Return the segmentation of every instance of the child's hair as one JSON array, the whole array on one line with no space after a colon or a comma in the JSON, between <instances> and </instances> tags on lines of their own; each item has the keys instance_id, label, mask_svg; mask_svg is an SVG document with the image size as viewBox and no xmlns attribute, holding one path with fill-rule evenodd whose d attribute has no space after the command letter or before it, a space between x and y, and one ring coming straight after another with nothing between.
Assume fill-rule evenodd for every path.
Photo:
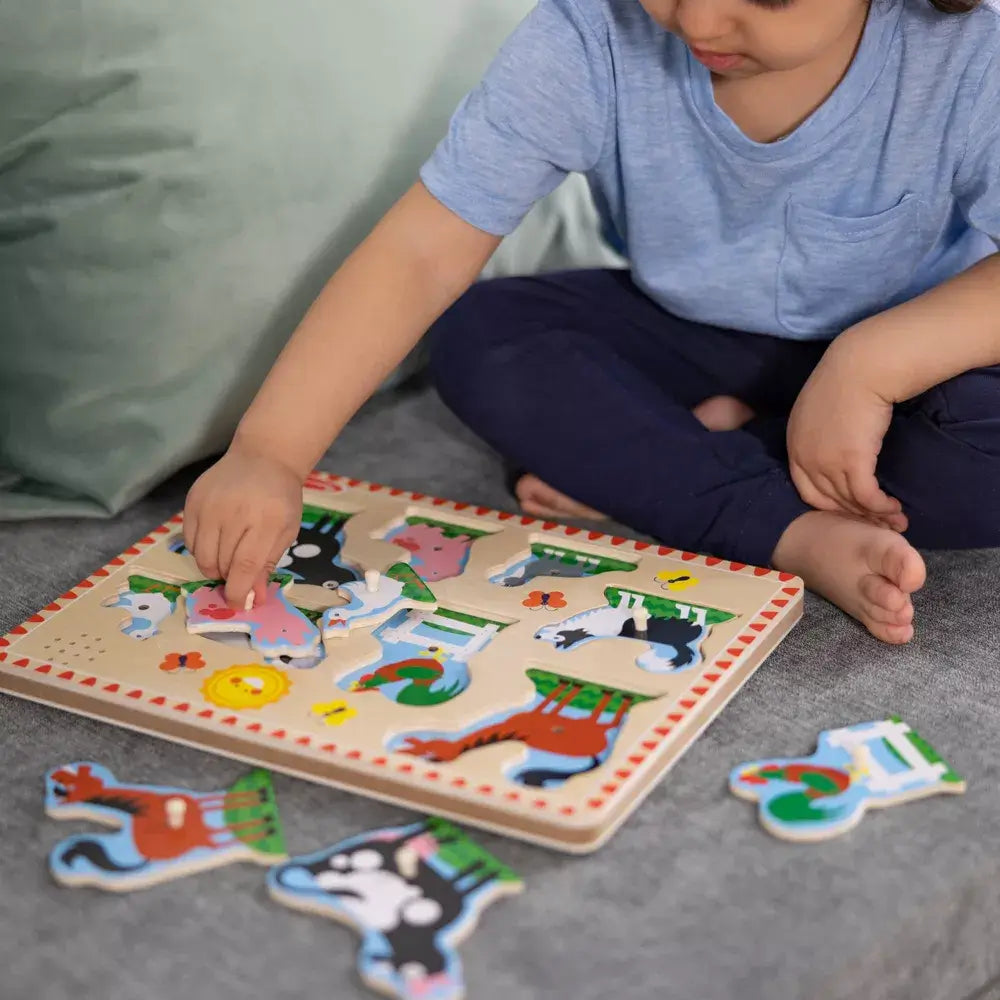
<instances>
[{"instance_id":1,"label":"child's hair","mask_svg":"<svg viewBox=\"0 0 1000 1000\"><path fill-rule=\"evenodd\" d=\"M944 13L962 14L971 12L981 5L982 0L930 0L933 6Z\"/></svg>"}]
</instances>

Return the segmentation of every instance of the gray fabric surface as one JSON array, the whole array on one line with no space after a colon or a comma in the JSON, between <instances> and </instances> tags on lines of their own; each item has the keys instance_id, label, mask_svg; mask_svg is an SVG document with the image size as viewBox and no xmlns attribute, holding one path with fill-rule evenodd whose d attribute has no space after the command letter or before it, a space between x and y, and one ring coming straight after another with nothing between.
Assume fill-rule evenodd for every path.
<instances>
[{"instance_id":1,"label":"gray fabric surface","mask_svg":"<svg viewBox=\"0 0 1000 1000\"><path fill-rule=\"evenodd\" d=\"M902 650L880 645L832 607L810 598L803 622L607 847L589 858L570 858L490 835L481 840L527 878L526 894L496 903L463 948L470 1000L607 1000L954 1000L995 998L1000 964L1000 892L998 762L1000 629L996 624L998 553L959 553L930 557L930 583L918 601L919 637ZM171 1000L175 998L361 998L369 995L353 975L356 937L326 920L292 913L267 901L256 866L229 867L125 897L56 888L47 875L44 855L55 842L80 827L47 820L42 812L42 777L47 768L65 760L93 758L132 780L220 787L241 773L236 763L0 696L0 750L6 773L0 792L0 990L1 1000ZM818 731L896 712L922 732L971 783L964 798L942 797L869 815L849 836L820 845L792 846L773 839L758 826L753 806L729 796L724 785L731 766L756 757L810 752ZM498 462L455 424L432 396L420 393L377 405L356 420L324 462L325 468L463 500L509 507ZM111 557L181 505L190 473L112 521L0 525L1 628L14 625ZM304 852L367 829L410 818L397 809L279 776L277 789L291 851Z\"/></svg>"}]
</instances>

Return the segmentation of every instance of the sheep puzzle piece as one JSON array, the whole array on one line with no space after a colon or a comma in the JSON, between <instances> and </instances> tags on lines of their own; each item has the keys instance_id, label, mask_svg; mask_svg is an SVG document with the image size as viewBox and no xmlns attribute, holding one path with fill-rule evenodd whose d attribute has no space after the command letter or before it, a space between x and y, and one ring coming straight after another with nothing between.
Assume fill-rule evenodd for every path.
<instances>
[{"instance_id":1,"label":"sheep puzzle piece","mask_svg":"<svg viewBox=\"0 0 1000 1000\"><path fill-rule=\"evenodd\" d=\"M821 732L814 755L802 758L766 760L742 765L732 771L729 788L737 796L759 802L760 820L766 829L779 838L796 841L813 841L831 838L846 832L858 824L867 809L885 807L936 794L965 792L966 784L931 746L898 717Z\"/></svg>"},{"instance_id":2,"label":"sheep puzzle piece","mask_svg":"<svg viewBox=\"0 0 1000 1000\"><path fill-rule=\"evenodd\" d=\"M130 891L241 860L269 866L286 857L278 813L268 772L255 770L226 790L208 793L119 782L107 768L93 762L77 762L56 767L46 776L45 809L50 817L61 820L74 819L118 827L113 833L75 835L61 842L50 852L50 870L56 881L67 886L92 886L111 891Z\"/></svg>"},{"instance_id":3,"label":"sheep puzzle piece","mask_svg":"<svg viewBox=\"0 0 1000 1000\"><path fill-rule=\"evenodd\" d=\"M481 911L500 896L520 893L523 882L509 869L449 823L435 818L407 826L377 830L342 842L315 853L292 859L268 871L267 884L271 898L292 908L323 916L354 927L363 937L357 968L363 980L373 989L400 1000L460 1000L466 994L457 945L473 931Z\"/></svg>"},{"instance_id":4,"label":"sheep puzzle piece","mask_svg":"<svg viewBox=\"0 0 1000 1000\"><path fill-rule=\"evenodd\" d=\"M802 613L802 582L788 574L316 472L304 483L301 528L270 579L267 599L245 610L229 608L219 581L205 580L185 547L177 515L0 639L0 690L303 777L577 854L595 850L611 836L786 635Z\"/></svg>"}]
</instances>

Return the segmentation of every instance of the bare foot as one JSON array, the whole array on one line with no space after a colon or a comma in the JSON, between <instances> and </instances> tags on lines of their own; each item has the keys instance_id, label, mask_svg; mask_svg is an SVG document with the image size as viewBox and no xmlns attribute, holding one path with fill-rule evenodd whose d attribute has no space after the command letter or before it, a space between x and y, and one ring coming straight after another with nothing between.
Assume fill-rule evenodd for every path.
<instances>
[{"instance_id":1,"label":"bare foot","mask_svg":"<svg viewBox=\"0 0 1000 1000\"><path fill-rule=\"evenodd\" d=\"M754 417L754 411L739 399L729 396L715 396L705 400L693 409L692 414L710 431L730 431L739 429Z\"/></svg>"},{"instance_id":2,"label":"bare foot","mask_svg":"<svg viewBox=\"0 0 1000 1000\"><path fill-rule=\"evenodd\" d=\"M515 491L522 508L531 516L550 518L569 518L591 520L607 520L606 516L574 500L545 483L532 473L521 476L516 485Z\"/></svg>"},{"instance_id":3,"label":"bare foot","mask_svg":"<svg viewBox=\"0 0 1000 1000\"><path fill-rule=\"evenodd\" d=\"M874 636L889 643L900 644L909 642L914 636L912 594L923 586L926 578L925 564L919 554L899 533L843 514L814 511L801 516L787 528L774 552L773 563L778 569L799 575L809 588L819 593L864 624Z\"/></svg>"}]
</instances>

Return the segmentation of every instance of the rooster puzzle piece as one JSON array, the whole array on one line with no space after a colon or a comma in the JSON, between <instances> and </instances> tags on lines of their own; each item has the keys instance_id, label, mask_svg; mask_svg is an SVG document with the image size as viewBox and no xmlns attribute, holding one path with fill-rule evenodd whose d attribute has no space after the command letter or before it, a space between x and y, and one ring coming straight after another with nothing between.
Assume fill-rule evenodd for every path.
<instances>
[{"instance_id":1,"label":"rooster puzzle piece","mask_svg":"<svg viewBox=\"0 0 1000 1000\"><path fill-rule=\"evenodd\" d=\"M860 822L867 808L880 808L936 794L964 792L966 784L926 741L897 716L820 733L815 754L804 758L764 760L741 765L730 774L730 790L737 796L758 802L762 826L779 838L796 841L818 841L845 833Z\"/></svg>"},{"instance_id":2,"label":"rooster puzzle piece","mask_svg":"<svg viewBox=\"0 0 1000 1000\"><path fill-rule=\"evenodd\" d=\"M465 994L462 967L456 946L472 932L482 910L497 898L522 891L522 882L516 875L450 823L431 819L407 826L377 830L274 867L267 874L267 888L273 899L290 907L323 916L354 927L363 936L357 964L361 977L370 988L400 1000L460 1000Z\"/></svg>"},{"instance_id":3,"label":"rooster puzzle piece","mask_svg":"<svg viewBox=\"0 0 1000 1000\"><path fill-rule=\"evenodd\" d=\"M54 819L75 819L119 827L112 833L74 835L58 844L49 855L50 870L56 881L65 886L92 886L111 891L130 891L242 860L270 866L286 857L278 813L268 771L254 770L225 791L202 793L183 789L119 783L107 768L92 762L77 762L54 768L46 777L45 812Z\"/></svg>"}]
</instances>

